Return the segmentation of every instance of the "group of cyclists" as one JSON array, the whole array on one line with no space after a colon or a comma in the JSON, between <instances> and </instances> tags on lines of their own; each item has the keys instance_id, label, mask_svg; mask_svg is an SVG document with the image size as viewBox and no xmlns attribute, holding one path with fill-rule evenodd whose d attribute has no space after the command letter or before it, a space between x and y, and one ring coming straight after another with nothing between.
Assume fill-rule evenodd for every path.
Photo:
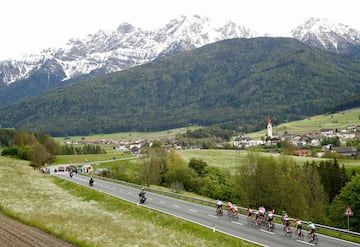
<instances>
[{"instance_id":1,"label":"group of cyclists","mask_svg":"<svg viewBox=\"0 0 360 247\"><path fill-rule=\"evenodd\" d=\"M257 227L266 226L267 230L273 231L275 227L274 218L275 210L273 209L266 210L264 206L261 205L258 209L253 209L249 206L246 210L247 218L248 223L252 224ZM283 211L281 217L281 222L283 226L283 230L286 236L292 237L291 219L290 219L285 211ZM226 203L228 215L230 218L238 220L239 216L238 207L230 201ZM304 236L302 228L302 221L297 218L294 222L294 226L296 238L303 240ZM315 234L315 230L316 228L314 223L308 221L308 230L309 228L308 237L308 241L317 243L317 237ZM221 200L217 199L216 204L216 215L221 216L223 215L223 204Z\"/></svg>"},{"instance_id":2,"label":"group of cyclists","mask_svg":"<svg viewBox=\"0 0 360 247\"><path fill-rule=\"evenodd\" d=\"M230 218L234 220L238 220L239 218L238 207L230 201L228 201L226 205L227 207L227 213L229 217ZM223 202L221 200L217 199L216 204L216 213L218 216L222 216L223 214L223 208L222 210Z\"/></svg>"},{"instance_id":3,"label":"group of cyclists","mask_svg":"<svg viewBox=\"0 0 360 247\"><path fill-rule=\"evenodd\" d=\"M252 224L253 224L257 227L260 227L261 225L266 226L268 230L273 231L275 227L274 220L274 216L275 210L273 209L268 209L270 210L266 211L265 207L261 205L257 210L255 210L250 207L249 206L246 210L247 214L247 221Z\"/></svg>"},{"instance_id":4,"label":"group of cyclists","mask_svg":"<svg viewBox=\"0 0 360 247\"><path fill-rule=\"evenodd\" d=\"M298 218L296 218L294 223L295 225L295 234L297 238L302 240L304 239L304 235L302 229L302 221ZM308 236L309 242L317 242L317 237L315 234L315 228L316 230L315 224L310 221L309 223L308 221L308 230L309 228ZM284 225L284 231L288 232L291 231L290 222L290 220L286 212L284 211L282 212L281 221Z\"/></svg>"}]
</instances>

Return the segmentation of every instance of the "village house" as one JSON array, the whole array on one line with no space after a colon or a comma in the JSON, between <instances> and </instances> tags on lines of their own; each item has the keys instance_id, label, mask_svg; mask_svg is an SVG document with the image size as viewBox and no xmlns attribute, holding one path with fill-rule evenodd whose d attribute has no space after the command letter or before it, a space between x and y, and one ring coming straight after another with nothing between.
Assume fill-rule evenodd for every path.
<instances>
[{"instance_id":1,"label":"village house","mask_svg":"<svg viewBox=\"0 0 360 247\"><path fill-rule=\"evenodd\" d=\"M294 155L299 156L311 156L311 150L305 149L298 149L300 150L295 150L294 153Z\"/></svg>"},{"instance_id":2,"label":"village house","mask_svg":"<svg viewBox=\"0 0 360 247\"><path fill-rule=\"evenodd\" d=\"M321 135L327 137L333 137L334 135L334 130L331 128L322 128L320 131Z\"/></svg>"},{"instance_id":3,"label":"village house","mask_svg":"<svg viewBox=\"0 0 360 247\"><path fill-rule=\"evenodd\" d=\"M355 147L337 147L333 149L335 150L334 151L338 153L339 155L343 156L352 157L356 157L357 155L357 148Z\"/></svg>"}]
</instances>

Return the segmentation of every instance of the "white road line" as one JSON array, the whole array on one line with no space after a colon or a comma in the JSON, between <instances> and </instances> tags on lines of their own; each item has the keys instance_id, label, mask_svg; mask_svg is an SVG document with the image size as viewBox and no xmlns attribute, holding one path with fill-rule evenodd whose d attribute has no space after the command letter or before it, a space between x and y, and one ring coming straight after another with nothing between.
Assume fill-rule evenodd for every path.
<instances>
[{"instance_id":1,"label":"white road line","mask_svg":"<svg viewBox=\"0 0 360 247\"><path fill-rule=\"evenodd\" d=\"M270 234L274 235L276 233L268 231L261 229L260 230L260 231Z\"/></svg>"},{"instance_id":2,"label":"white road line","mask_svg":"<svg viewBox=\"0 0 360 247\"><path fill-rule=\"evenodd\" d=\"M242 223L234 221L232 221L232 223L240 225L244 225Z\"/></svg>"},{"instance_id":3,"label":"white road line","mask_svg":"<svg viewBox=\"0 0 360 247\"><path fill-rule=\"evenodd\" d=\"M179 208L181 207L177 205L173 205L173 207Z\"/></svg>"},{"instance_id":4,"label":"white road line","mask_svg":"<svg viewBox=\"0 0 360 247\"><path fill-rule=\"evenodd\" d=\"M161 201L160 202L160 203L165 204L167 202Z\"/></svg>"},{"instance_id":5,"label":"white road line","mask_svg":"<svg viewBox=\"0 0 360 247\"><path fill-rule=\"evenodd\" d=\"M218 216L208 214L208 216L215 218L218 218Z\"/></svg>"},{"instance_id":6,"label":"white road line","mask_svg":"<svg viewBox=\"0 0 360 247\"><path fill-rule=\"evenodd\" d=\"M188 211L194 212L195 213L199 211L192 209L191 209Z\"/></svg>"},{"instance_id":7,"label":"white road line","mask_svg":"<svg viewBox=\"0 0 360 247\"><path fill-rule=\"evenodd\" d=\"M301 243L306 244L313 246L315 245L312 243L307 242L302 240L298 240L298 238L296 241Z\"/></svg>"}]
</instances>

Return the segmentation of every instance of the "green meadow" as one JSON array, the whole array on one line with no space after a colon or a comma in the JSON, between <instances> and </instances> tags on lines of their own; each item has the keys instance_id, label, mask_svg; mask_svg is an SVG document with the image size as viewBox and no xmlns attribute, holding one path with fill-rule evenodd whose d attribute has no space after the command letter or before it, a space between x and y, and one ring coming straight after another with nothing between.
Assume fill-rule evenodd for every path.
<instances>
[{"instance_id":1,"label":"green meadow","mask_svg":"<svg viewBox=\"0 0 360 247\"><path fill-rule=\"evenodd\" d=\"M35 226L78 246L102 246L106 247L117 246L200 246L254 246L254 245L195 224L144 208L82 186L43 174L29 166L29 162L0 157L0 210L6 214L25 223Z\"/></svg>"}]
</instances>

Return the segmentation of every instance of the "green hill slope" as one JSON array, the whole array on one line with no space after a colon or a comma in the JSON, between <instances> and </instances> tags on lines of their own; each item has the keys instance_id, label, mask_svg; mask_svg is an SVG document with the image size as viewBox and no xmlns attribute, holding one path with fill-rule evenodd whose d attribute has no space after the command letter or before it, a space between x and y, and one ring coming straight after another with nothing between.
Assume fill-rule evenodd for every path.
<instances>
[{"instance_id":1,"label":"green hill slope","mask_svg":"<svg viewBox=\"0 0 360 247\"><path fill-rule=\"evenodd\" d=\"M358 126L360 123L360 108L356 108L352 109L348 109L348 110L331 114L323 114L310 117L301 120L281 123L278 125L273 126L273 133L281 135L285 132L292 134L305 134L315 132L319 133L322 128L331 128L334 130L338 129L340 131L341 128L345 128L348 126ZM245 134L250 137L259 139L266 134L266 129L264 129L259 131Z\"/></svg>"},{"instance_id":2,"label":"green hill slope","mask_svg":"<svg viewBox=\"0 0 360 247\"><path fill-rule=\"evenodd\" d=\"M223 41L125 71L91 79L55 90L42 96L18 103L0 110L0 127L13 127L49 133L55 136L76 135L85 135L91 133L110 133L122 131L148 131L170 129L194 124L201 125L222 125L228 128L242 129L248 132L262 129L267 115L271 115L274 123L297 120L305 117L323 113L326 107L360 92L360 61L353 58L320 51L309 47L293 39L281 38L257 38L253 39L236 39Z\"/></svg>"}]
</instances>

